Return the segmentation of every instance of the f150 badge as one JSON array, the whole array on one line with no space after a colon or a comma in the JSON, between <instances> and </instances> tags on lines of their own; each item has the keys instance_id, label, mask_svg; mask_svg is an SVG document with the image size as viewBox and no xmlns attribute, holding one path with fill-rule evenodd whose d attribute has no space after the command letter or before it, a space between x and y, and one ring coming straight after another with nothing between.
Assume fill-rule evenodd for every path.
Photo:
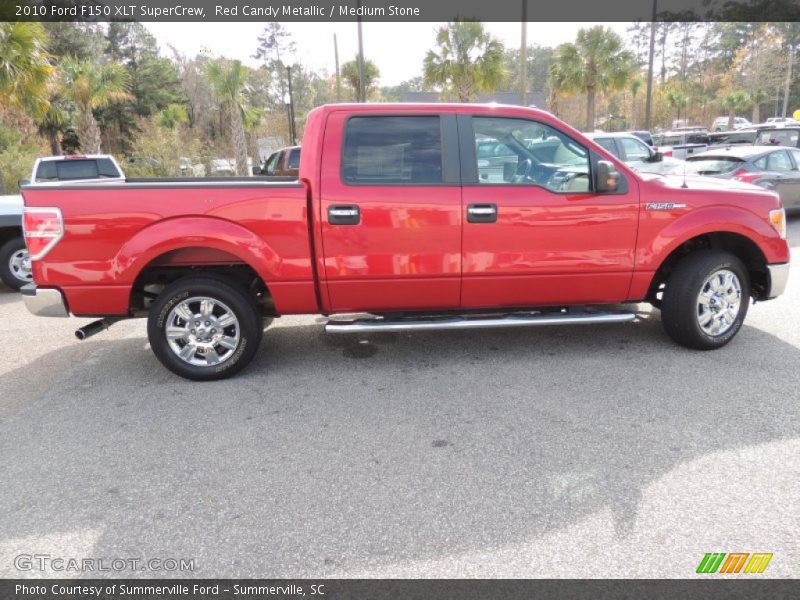
<instances>
[{"instance_id":1,"label":"f150 badge","mask_svg":"<svg viewBox=\"0 0 800 600\"><path fill-rule=\"evenodd\" d=\"M645 208L647 210L669 210L686 208L688 206L683 203L646 203Z\"/></svg>"}]
</instances>

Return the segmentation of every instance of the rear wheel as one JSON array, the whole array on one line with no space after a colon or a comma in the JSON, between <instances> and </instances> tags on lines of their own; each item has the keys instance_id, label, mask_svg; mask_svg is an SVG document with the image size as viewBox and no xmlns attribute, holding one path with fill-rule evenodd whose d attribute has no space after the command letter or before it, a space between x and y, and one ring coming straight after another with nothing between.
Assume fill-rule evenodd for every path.
<instances>
[{"instance_id":1,"label":"rear wheel","mask_svg":"<svg viewBox=\"0 0 800 600\"><path fill-rule=\"evenodd\" d=\"M676 342L687 347L703 350L715 349L725 345L737 334L745 318L749 306L750 292L748 272L740 260L728 252L716 250L705 250L689 254L677 266L668 279L661 304L662 323L668 335Z\"/></svg>"},{"instance_id":2,"label":"rear wheel","mask_svg":"<svg viewBox=\"0 0 800 600\"><path fill-rule=\"evenodd\" d=\"M231 280L209 276L183 278L166 287L154 302L148 320L148 337L154 353L164 366L182 377L194 380L215 380L232 376L246 366L254 357L262 336L261 318L253 298L240 286Z\"/></svg>"},{"instance_id":3,"label":"rear wheel","mask_svg":"<svg viewBox=\"0 0 800 600\"><path fill-rule=\"evenodd\" d=\"M33 281L30 257L23 238L19 237L15 237L5 242L0 248L0 278L7 285L13 289L18 290L23 286Z\"/></svg>"}]
</instances>

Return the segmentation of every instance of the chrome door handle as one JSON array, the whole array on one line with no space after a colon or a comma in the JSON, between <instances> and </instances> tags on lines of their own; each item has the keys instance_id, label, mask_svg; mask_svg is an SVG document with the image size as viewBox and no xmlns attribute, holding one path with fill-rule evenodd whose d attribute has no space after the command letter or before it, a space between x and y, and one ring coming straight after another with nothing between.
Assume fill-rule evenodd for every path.
<instances>
[{"instance_id":1,"label":"chrome door handle","mask_svg":"<svg viewBox=\"0 0 800 600\"><path fill-rule=\"evenodd\" d=\"M358 206L354 205L333 205L328 208L328 220L331 225L355 225L360 223L360 210Z\"/></svg>"},{"instance_id":2,"label":"chrome door handle","mask_svg":"<svg viewBox=\"0 0 800 600\"><path fill-rule=\"evenodd\" d=\"M471 223L493 223L497 221L497 208L496 204L470 204L467 208L467 221Z\"/></svg>"}]
</instances>

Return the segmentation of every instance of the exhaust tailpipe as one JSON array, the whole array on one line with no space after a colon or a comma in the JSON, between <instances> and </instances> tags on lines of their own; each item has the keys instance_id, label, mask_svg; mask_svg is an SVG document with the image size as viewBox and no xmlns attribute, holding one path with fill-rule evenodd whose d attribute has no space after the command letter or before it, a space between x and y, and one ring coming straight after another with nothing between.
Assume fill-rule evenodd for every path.
<instances>
[{"instance_id":1,"label":"exhaust tailpipe","mask_svg":"<svg viewBox=\"0 0 800 600\"><path fill-rule=\"evenodd\" d=\"M115 323L124 319L122 318L105 318L93 322L76 330L75 335L77 339L83 341L107 329Z\"/></svg>"}]
</instances>

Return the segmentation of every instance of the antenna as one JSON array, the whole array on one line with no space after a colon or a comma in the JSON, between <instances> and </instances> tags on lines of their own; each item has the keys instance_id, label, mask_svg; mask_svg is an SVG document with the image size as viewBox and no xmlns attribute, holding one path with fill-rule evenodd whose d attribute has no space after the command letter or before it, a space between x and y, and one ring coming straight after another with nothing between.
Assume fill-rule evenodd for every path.
<instances>
[{"instance_id":1,"label":"antenna","mask_svg":"<svg viewBox=\"0 0 800 600\"><path fill-rule=\"evenodd\" d=\"M686 182L687 170L687 166L688 162L685 158L684 160L683 169L683 179L682 183L681 188L688 188L687 181Z\"/></svg>"}]
</instances>

